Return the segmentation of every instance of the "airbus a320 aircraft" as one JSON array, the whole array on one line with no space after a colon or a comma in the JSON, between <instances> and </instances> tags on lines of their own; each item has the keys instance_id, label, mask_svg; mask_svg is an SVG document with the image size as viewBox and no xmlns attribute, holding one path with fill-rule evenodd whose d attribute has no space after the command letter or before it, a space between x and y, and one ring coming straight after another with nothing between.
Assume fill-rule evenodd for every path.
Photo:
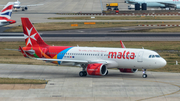
<instances>
[{"instance_id":1,"label":"airbus a320 aircraft","mask_svg":"<svg viewBox=\"0 0 180 101\"><path fill-rule=\"evenodd\" d=\"M17 22L14 20L9 19L11 18L11 17L13 6L14 3L12 2L8 2L6 6L4 7L0 13L0 26L3 26L15 23Z\"/></svg>"},{"instance_id":2,"label":"airbus a320 aircraft","mask_svg":"<svg viewBox=\"0 0 180 101\"><path fill-rule=\"evenodd\" d=\"M157 0L159 1L155 0L125 0L125 3L131 4L133 5L128 6L128 9L133 9L134 8L136 10L140 10L140 8L143 10L147 10L147 7L158 8L163 8L161 9L166 8L168 8L170 11L171 8L180 9L180 1L178 0Z\"/></svg>"},{"instance_id":3,"label":"airbus a320 aircraft","mask_svg":"<svg viewBox=\"0 0 180 101\"><path fill-rule=\"evenodd\" d=\"M14 7L12 7L16 10L22 8L22 11L28 10L28 7L33 6L37 6L42 5L44 4L37 4L25 5L19 5L21 4L19 0L15 1L17 2L14 2Z\"/></svg>"},{"instance_id":4,"label":"airbus a320 aircraft","mask_svg":"<svg viewBox=\"0 0 180 101\"><path fill-rule=\"evenodd\" d=\"M50 46L44 42L40 35L39 35L37 31L28 18L21 18L24 35L26 46L24 47L19 46L19 50L24 56L24 57L33 59L42 60L48 62L50 62L61 65L66 65L81 66L83 70L79 72L79 76L84 77L82 76L93 75L98 75L103 76L108 74L108 70L106 69L113 68L117 68L121 71L119 72L128 73L135 73L138 69L142 69L143 73L142 77L147 78L146 69L149 69L160 68L166 65L166 62L157 52L145 49L139 49L127 48L121 43L122 44L122 48L108 48L92 47L88 47L60 46Z\"/></svg>"}]
</instances>

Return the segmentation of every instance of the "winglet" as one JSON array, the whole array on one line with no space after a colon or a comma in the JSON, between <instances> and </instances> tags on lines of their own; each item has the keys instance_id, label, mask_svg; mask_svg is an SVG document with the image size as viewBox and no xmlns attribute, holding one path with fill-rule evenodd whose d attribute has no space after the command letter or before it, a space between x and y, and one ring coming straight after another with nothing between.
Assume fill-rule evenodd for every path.
<instances>
[{"instance_id":1,"label":"winglet","mask_svg":"<svg viewBox=\"0 0 180 101\"><path fill-rule=\"evenodd\" d=\"M126 48L122 41L120 39L120 43L122 48Z\"/></svg>"},{"instance_id":2,"label":"winglet","mask_svg":"<svg viewBox=\"0 0 180 101\"><path fill-rule=\"evenodd\" d=\"M20 45L18 50L20 50L20 52L25 56L23 57L29 58L29 57L24 51Z\"/></svg>"}]
</instances>

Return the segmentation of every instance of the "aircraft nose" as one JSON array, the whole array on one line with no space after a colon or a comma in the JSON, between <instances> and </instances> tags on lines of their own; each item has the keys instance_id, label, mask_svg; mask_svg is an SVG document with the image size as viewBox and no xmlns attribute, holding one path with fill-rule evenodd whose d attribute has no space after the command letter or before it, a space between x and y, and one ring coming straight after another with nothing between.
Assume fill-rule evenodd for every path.
<instances>
[{"instance_id":1,"label":"aircraft nose","mask_svg":"<svg viewBox=\"0 0 180 101\"><path fill-rule=\"evenodd\" d=\"M162 58L160 64L161 67L163 67L167 64L166 60Z\"/></svg>"}]
</instances>

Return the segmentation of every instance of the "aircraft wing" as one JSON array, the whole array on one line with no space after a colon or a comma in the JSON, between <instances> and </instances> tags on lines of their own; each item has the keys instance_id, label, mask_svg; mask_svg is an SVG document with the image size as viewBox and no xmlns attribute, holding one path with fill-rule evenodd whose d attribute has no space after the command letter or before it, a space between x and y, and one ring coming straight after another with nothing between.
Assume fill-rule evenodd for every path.
<instances>
[{"instance_id":1,"label":"aircraft wing","mask_svg":"<svg viewBox=\"0 0 180 101\"><path fill-rule=\"evenodd\" d=\"M27 7L38 6L45 5L43 4L33 4L29 5L21 5L21 9L23 7Z\"/></svg>"},{"instance_id":2,"label":"aircraft wing","mask_svg":"<svg viewBox=\"0 0 180 101\"><path fill-rule=\"evenodd\" d=\"M55 61L66 62L70 62L83 63L88 63L88 61L80 60L73 60L59 59L55 59L41 58L35 58L38 60L48 61L51 62Z\"/></svg>"},{"instance_id":3,"label":"aircraft wing","mask_svg":"<svg viewBox=\"0 0 180 101\"><path fill-rule=\"evenodd\" d=\"M135 3L139 3L131 0L126 0L124 1L131 4Z\"/></svg>"},{"instance_id":4,"label":"aircraft wing","mask_svg":"<svg viewBox=\"0 0 180 101\"><path fill-rule=\"evenodd\" d=\"M159 2L157 2L163 4L167 7L173 7L177 5L173 3L171 3Z\"/></svg>"},{"instance_id":5,"label":"aircraft wing","mask_svg":"<svg viewBox=\"0 0 180 101\"><path fill-rule=\"evenodd\" d=\"M82 64L83 63L88 63L86 64L95 63L99 63L108 64L108 62L104 61L94 61L80 60L74 60L60 59L55 59L41 58L35 58L38 60L48 61L51 62L55 61L66 62L70 62Z\"/></svg>"}]
</instances>

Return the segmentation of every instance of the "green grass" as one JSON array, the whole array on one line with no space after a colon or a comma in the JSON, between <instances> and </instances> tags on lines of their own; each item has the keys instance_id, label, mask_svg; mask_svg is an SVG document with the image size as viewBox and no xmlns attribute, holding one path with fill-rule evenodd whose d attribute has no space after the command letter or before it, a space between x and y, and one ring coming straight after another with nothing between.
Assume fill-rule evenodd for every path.
<instances>
[{"instance_id":1,"label":"green grass","mask_svg":"<svg viewBox=\"0 0 180 101\"><path fill-rule=\"evenodd\" d=\"M170 24L178 24L179 26L179 22L96 22L96 24L94 25L84 25L84 22L55 22L53 23L38 23L34 24L34 25L38 31L46 31L63 30L77 29L94 28L100 28L117 27L121 27L134 26L146 24L147 25L154 25L163 24L161 25ZM180 28L178 27L169 27L161 28L155 27L151 27L151 28L143 30L132 30L129 32L138 32L136 31L141 32L180 32ZM23 26L17 26L6 30L5 32L23 32L22 27ZM78 24L78 26L76 27L72 27L71 24Z\"/></svg>"},{"instance_id":2,"label":"green grass","mask_svg":"<svg viewBox=\"0 0 180 101\"><path fill-rule=\"evenodd\" d=\"M168 72L180 72L180 66L178 65L174 65L176 61L180 61L180 42L176 42L172 41L174 42L124 42L127 48L140 48L144 47L146 49L154 50L158 52L167 62L167 64L165 67L158 69L153 69L150 71ZM4 50L5 48L12 49L18 49L19 46L25 46L25 42L0 42L0 63L17 64L21 64L40 65L51 65L56 66L56 64L48 63L38 60L40 61L24 58L23 56L20 52L16 51ZM80 46L100 47L117 47L117 48L121 47L119 42L115 42L111 41L112 42L90 42L92 41L86 42L81 42L77 41L73 42L59 42L61 41L55 42L55 41L53 42L48 42L46 43L50 45L61 46L76 46L77 44ZM168 50L178 50L176 51L170 51Z\"/></svg>"},{"instance_id":3,"label":"green grass","mask_svg":"<svg viewBox=\"0 0 180 101\"><path fill-rule=\"evenodd\" d=\"M0 78L0 84L45 84L49 81L44 80L40 80L30 79L24 79L10 78Z\"/></svg>"}]
</instances>

